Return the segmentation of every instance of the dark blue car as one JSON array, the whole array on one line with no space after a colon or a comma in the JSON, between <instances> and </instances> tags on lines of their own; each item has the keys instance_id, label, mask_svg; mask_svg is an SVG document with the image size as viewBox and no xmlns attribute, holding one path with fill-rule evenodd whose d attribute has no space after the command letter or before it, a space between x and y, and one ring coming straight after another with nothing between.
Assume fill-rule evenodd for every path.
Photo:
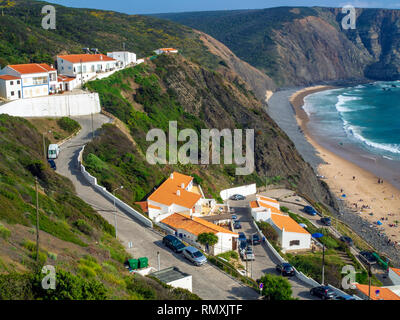
<instances>
[{"instance_id":1,"label":"dark blue car","mask_svg":"<svg viewBox=\"0 0 400 320\"><path fill-rule=\"evenodd\" d=\"M55 161L51 159L49 159L48 162L50 166L53 170L56 170L57 169Z\"/></svg>"},{"instance_id":2,"label":"dark blue car","mask_svg":"<svg viewBox=\"0 0 400 320\"><path fill-rule=\"evenodd\" d=\"M305 206L304 209L304 210L306 213L311 215L314 216L318 213L317 212L313 207L309 206Z\"/></svg>"}]
</instances>

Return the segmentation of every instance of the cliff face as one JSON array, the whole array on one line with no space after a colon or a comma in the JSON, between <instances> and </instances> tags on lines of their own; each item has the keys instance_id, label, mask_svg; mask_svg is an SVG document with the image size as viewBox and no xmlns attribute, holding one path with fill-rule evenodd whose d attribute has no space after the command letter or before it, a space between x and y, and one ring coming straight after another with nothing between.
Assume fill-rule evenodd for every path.
<instances>
[{"instance_id":1,"label":"cliff face","mask_svg":"<svg viewBox=\"0 0 400 320\"><path fill-rule=\"evenodd\" d=\"M342 20L345 16L340 9L324 8L293 8L283 7L259 10L247 10L195 13L169 14L158 15L159 17L175 21L205 32L223 43L239 57L253 66L261 70L273 79L278 86L304 85L327 81L359 79L370 79L389 80L400 79L400 56L398 51L400 38L400 10L366 9L357 9L356 30L343 30L342 25Z\"/></svg>"}]
</instances>

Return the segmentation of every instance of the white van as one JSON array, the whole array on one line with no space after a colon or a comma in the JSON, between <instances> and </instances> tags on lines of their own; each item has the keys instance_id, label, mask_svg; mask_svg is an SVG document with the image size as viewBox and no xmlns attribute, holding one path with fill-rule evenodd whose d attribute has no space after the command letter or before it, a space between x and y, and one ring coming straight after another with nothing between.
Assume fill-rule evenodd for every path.
<instances>
[{"instance_id":1,"label":"white van","mask_svg":"<svg viewBox=\"0 0 400 320\"><path fill-rule=\"evenodd\" d=\"M57 159L59 155L60 151L60 149L58 145L56 144L50 144L48 148L48 159Z\"/></svg>"}]
</instances>

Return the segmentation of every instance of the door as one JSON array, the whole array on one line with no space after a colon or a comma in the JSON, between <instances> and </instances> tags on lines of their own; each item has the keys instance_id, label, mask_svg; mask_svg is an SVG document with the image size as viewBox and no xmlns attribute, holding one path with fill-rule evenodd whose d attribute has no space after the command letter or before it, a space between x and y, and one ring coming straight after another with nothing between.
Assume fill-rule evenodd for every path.
<instances>
[{"instance_id":1,"label":"door","mask_svg":"<svg viewBox=\"0 0 400 320\"><path fill-rule=\"evenodd\" d=\"M20 100L21 96L21 92L22 91L18 90L18 97Z\"/></svg>"}]
</instances>

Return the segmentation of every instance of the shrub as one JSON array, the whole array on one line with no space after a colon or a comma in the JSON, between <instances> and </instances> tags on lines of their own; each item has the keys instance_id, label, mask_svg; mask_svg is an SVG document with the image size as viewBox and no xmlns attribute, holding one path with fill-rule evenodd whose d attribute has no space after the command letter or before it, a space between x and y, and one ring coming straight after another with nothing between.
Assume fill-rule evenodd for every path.
<instances>
[{"instance_id":1,"label":"shrub","mask_svg":"<svg viewBox=\"0 0 400 320\"><path fill-rule=\"evenodd\" d=\"M63 130L69 132L67 133L72 133L80 129L81 127L78 122L77 122L74 120L67 117L61 117L57 122L57 123Z\"/></svg>"},{"instance_id":2,"label":"shrub","mask_svg":"<svg viewBox=\"0 0 400 320\"><path fill-rule=\"evenodd\" d=\"M79 230L83 233L90 236L93 232L93 228L84 220L82 219L78 219L74 224L78 229Z\"/></svg>"},{"instance_id":3,"label":"shrub","mask_svg":"<svg viewBox=\"0 0 400 320\"><path fill-rule=\"evenodd\" d=\"M270 274L266 274L259 280L263 285L262 295L268 300L292 300L292 290L291 285L287 279L283 277L275 275Z\"/></svg>"},{"instance_id":4,"label":"shrub","mask_svg":"<svg viewBox=\"0 0 400 320\"><path fill-rule=\"evenodd\" d=\"M260 229L266 238L274 242L278 241L279 236L278 235L277 231L269 224L266 222L262 221L257 223Z\"/></svg>"},{"instance_id":5,"label":"shrub","mask_svg":"<svg viewBox=\"0 0 400 320\"><path fill-rule=\"evenodd\" d=\"M1 224L0 225L0 237L1 237L6 240L11 236L11 231L5 227Z\"/></svg>"}]
</instances>

